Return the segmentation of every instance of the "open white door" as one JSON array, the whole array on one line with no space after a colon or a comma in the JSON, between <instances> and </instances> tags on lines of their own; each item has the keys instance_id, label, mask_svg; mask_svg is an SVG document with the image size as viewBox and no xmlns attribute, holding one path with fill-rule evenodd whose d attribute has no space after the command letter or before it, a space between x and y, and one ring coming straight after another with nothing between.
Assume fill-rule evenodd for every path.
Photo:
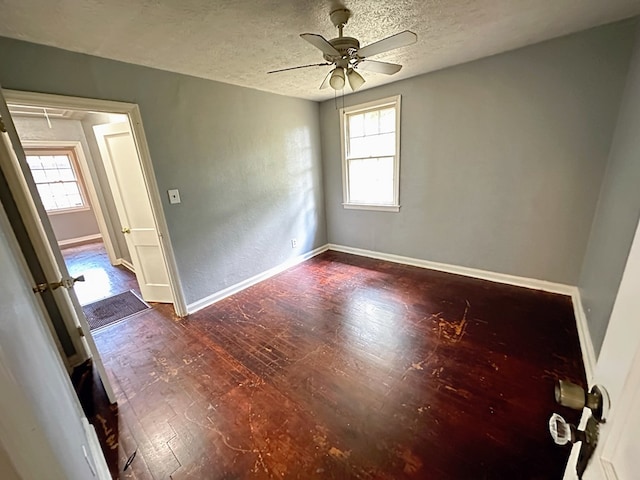
<instances>
[{"instance_id":1,"label":"open white door","mask_svg":"<svg viewBox=\"0 0 640 480\"><path fill-rule=\"evenodd\" d=\"M640 451L638 444L638 433L640 429L640 410L638 402L640 398L640 222L635 235L612 312L602 349L596 366L595 381L607 387L611 400L611 413L607 422L601 429L601 441L600 458L605 477L590 477L585 478L605 478L609 480L629 480L638 478L638 458Z\"/></svg>"},{"instance_id":2,"label":"open white door","mask_svg":"<svg viewBox=\"0 0 640 480\"><path fill-rule=\"evenodd\" d=\"M134 140L127 122L93 126L94 130L120 220L122 233L124 234L142 296L145 301L167 303L174 303L166 263L160 243L160 239L147 189Z\"/></svg>"},{"instance_id":3,"label":"open white door","mask_svg":"<svg viewBox=\"0 0 640 480\"><path fill-rule=\"evenodd\" d=\"M640 223L639 223L613 308L604 342L596 365L594 377L595 383L606 387L610 397L611 409L605 424L601 425L598 446L584 475L584 480L634 480L638 478L638 458L640 454L638 443L638 433L640 429L640 362ZM565 479L576 479L574 457L568 463Z\"/></svg>"},{"instance_id":4,"label":"open white door","mask_svg":"<svg viewBox=\"0 0 640 480\"><path fill-rule=\"evenodd\" d=\"M29 239L33 246L39 263L45 273L48 286L55 298L55 302L63 318L80 359L91 357L100 377L110 402L115 404L116 398L91 333L85 316L73 288L73 281L68 272L46 212L42 204L25 157L24 152L0 87L0 114L7 133L0 131L0 165L6 177L28 233ZM62 284L57 288L52 288L55 283Z\"/></svg>"}]
</instances>

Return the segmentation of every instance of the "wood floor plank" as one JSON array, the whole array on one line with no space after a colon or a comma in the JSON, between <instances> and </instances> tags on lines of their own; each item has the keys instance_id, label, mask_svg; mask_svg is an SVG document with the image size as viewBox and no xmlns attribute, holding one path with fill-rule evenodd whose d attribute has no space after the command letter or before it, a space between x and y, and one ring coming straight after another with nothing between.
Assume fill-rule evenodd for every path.
<instances>
[{"instance_id":1,"label":"wood floor plank","mask_svg":"<svg viewBox=\"0 0 640 480\"><path fill-rule=\"evenodd\" d=\"M95 333L96 342L115 384L119 405L116 419L119 430L118 471L132 450L138 448L137 457L122 478L225 479L247 478L336 479L544 479L561 478L570 450L554 446L547 431L547 420L554 410L576 423L579 415L554 404L553 387L557 377L586 384L572 305L568 297L328 251L277 276L223 300L184 319L177 319L168 305L155 305L152 310Z\"/></svg>"}]
</instances>

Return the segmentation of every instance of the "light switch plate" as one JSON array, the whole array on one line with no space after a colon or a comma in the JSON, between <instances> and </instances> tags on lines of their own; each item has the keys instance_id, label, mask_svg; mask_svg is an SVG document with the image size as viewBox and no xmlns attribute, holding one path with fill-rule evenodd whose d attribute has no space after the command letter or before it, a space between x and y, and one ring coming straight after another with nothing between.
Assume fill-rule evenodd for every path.
<instances>
[{"instance_id":1,"label":"light switch plate","mask_svg":"<svg viewBox=\"0 0 640 480\"><path fill-rule=\"evenodd\" d=\"M166 192L168 192L169 200L170 204L177 204L181 203L179 191L178 189L171 189Z\"/></svg>"}]
</instances>

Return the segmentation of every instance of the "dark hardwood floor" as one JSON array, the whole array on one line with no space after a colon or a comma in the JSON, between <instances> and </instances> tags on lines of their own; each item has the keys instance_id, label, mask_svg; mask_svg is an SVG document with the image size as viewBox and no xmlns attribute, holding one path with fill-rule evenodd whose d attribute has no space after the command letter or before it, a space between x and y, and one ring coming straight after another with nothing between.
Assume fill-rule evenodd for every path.
<instances>
[{"instance_id":1,"label":"dark hardwood floor","mask_svg":"<svg viewBox=\"0 0 640 480\"><path fill-rule=\"evenodd\" d=\"M546 427L553 410L576 422L579 415L554 404L553 385L557 377L586 384L572 306L568 297L328 251L277 276L241 292L184 319L175 318L170 305L156 305L152 310L97 332L94 336L118 395L118 407L107 408L99 384L95 383L88 412L103 443L114 477L137 479L274 479L561 479L570 449L554 446ZM122 470L133 453L137 452L129 467Z\"/></svg>"},{"instance_id":2,"label":"dark hardwood floor","mask_svg":"<svg viewBox=\"0 0 640 480\"><path fill-rule=\"evenodd\" d=\"M73 278L84 274L86 281L75 283L75 290L81 305L85 305L129 290L133 290L140 295L138 284L134 274L122 266L111 266L103 243L99 241L61 249L68 271Z\"/></svg>"}]
</instances>

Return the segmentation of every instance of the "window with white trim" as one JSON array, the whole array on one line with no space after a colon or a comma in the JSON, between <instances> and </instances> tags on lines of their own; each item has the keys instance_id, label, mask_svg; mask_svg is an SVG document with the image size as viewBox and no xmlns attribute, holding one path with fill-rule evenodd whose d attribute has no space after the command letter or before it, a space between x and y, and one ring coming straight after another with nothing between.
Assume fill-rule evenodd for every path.
<instances>
[{"instance_id":1,"label":"window with white trim","mask_svg":"<svg viewBox=\"0 0 640 480\"><path fill-rule=\"evenodd\" d=\"M44 207L47 212L58 213L87 209L88 205L78 171L78 166L72 149L53 149L51 150L30 150L26 152L26 159Z\"/></svg>"},{"instance_id":2,"label":"window with white trim","mask_svg":"<svg viewBox=\"0 0 640 480\"><path fill-rule=\"evenodd\" d=\"M399 211L400 95L390 98L341 109L341 130L344 208L350 208L389 211Z\"/></svg>"}]
</instances>

